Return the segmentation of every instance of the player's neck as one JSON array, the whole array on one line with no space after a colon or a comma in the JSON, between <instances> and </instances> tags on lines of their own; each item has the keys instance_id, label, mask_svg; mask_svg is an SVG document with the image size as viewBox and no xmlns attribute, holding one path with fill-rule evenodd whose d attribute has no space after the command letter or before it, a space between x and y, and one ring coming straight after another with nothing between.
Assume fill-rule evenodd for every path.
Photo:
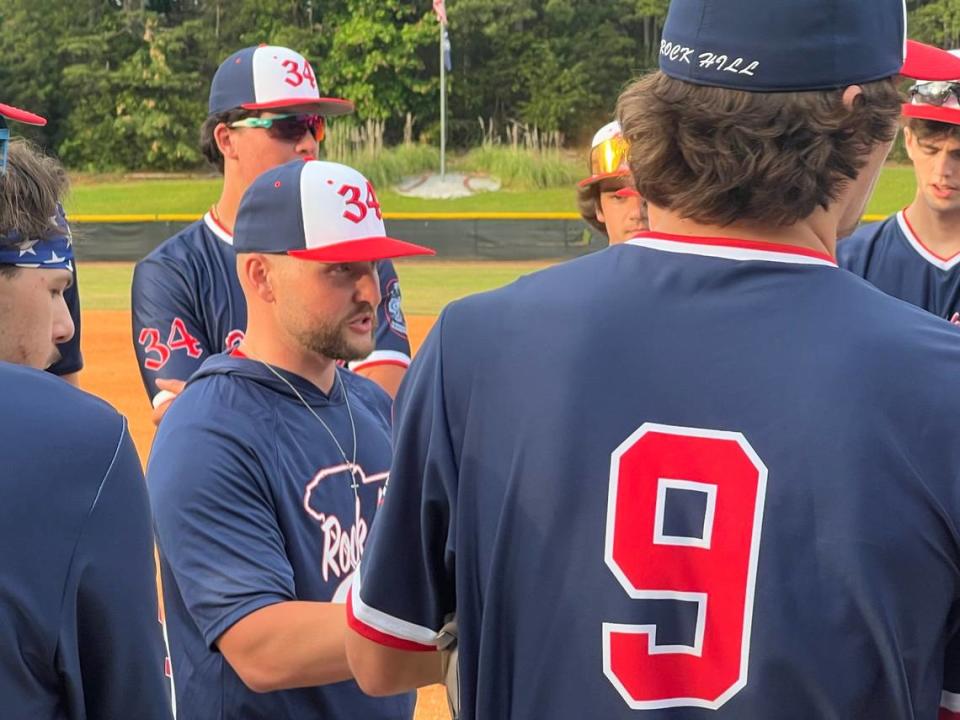
<instances>
[{"instance_id":1,"label":"player's neck","mask_svg":"<svg viewBox=\"0 0 960 720\"><path fill-rule=\"evenodd\" d=\"M246 189L246 185L231 177L225 177L222 192L214 207L213 213L219 225L232 234L234 230L238 209L244 193Z\"/></svg>"},{"instance_id":2,"label":"player's neck","mask_svg":"<svg viewBox=\"0 0 960 720\"><path fill-rule=\"evenodd\" d=\"M651 231L685 236L712 237L757 241L809 249L835 256L837 219L836 213L819 210L809 217L789 226L767 226L753 223L737 222L725 226L700 223L660 208L650 207L649 215Z\"/></svg>"},{"instance_id":3,"label":"player's neck","mask_svg":"<svg viewBox=\"0 0 960 720\"><path fill-rule=\"evenodd\" d=\"M951 257L960 251L960 211L942 212L930 208L919 196L904 212L910 226L921 242L938 256L943 257Z\"/></svg>"},{"instance_id":4,"label":"player's neck","mask_svg":"<svg viewBox=\"0 0 960 720\"><path fill-rule=\"evenodd\" d=\"M319 354L308 351L291 338L279 337L272 333L263 333L254 325L248 323L247 331L239 350L250 359L264 362L276 368L282 369L302 377L312 383L328 395L335 381L336 361Z\"/></svg>"}]
</instances>

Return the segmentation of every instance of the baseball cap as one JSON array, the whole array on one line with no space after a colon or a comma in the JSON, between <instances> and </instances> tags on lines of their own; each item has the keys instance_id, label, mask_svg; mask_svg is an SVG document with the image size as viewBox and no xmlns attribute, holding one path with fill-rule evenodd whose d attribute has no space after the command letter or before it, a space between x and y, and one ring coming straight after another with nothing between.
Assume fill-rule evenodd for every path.
<instances>
[{"instance_id":1,"label":"baseball cap","mask_svg":"<svg viewBox=\"0 0 960 720\"><path fill-rule=\"evenodd\" d=\"M237 252L283 253L294 257L328 263L370 261L398 257L435 254L434 250L387 236L373 185L357 170L338 163L312 160L306 162L297 159L262 173L245 192L238 211L234 234L234 247Z\"/></svg>"},{"instance_id":2,"label":"baseball cap","mask_svg":"<svg viewBox=\"0 0 960 720\"><path fill-rule=\"evenodd\" d=\"M238 50L221 63L214 76L211 86L208 106L210 115L238 108L253 110L270 110L296 108L326 116L334 116L353 113L354 103L342 98L321 97L313 68L305 58L294 50L282 46L260 45Z\"/></svg>"},{"instance_id":3,"label":"baseball cap","mask_svg":"<svg viewBox=\"0 0 960 720\"><path fill-rule=\"evenodd\" d=\"M910 102L902 105L902 116L960 125L960 75L950 81L917 81L910 90ZM948 52L955 57L960 58L960 50L952 50Z\"/></svg>"},{"instance_id":4,"label":"baseball cap","mask_svg":"<svg viewBox=\"0 0 960 720\"><path fill-rule=\"evenodd\" d=\"M591 175L578 183L579 187L584 188L598 181L609 178L629 176L630 172L628 162L629 145L623 137L620 122L614 121L604 126L595 133L592 141L590 157L590 169Z\"/></svg>"},{"instance_id":5,"label":"baseball cap","mask_svg":"<svg viewBox=\"0 0 960 720\"><path fill-rule=\"evenodd\" d=\"M754 0L672 0L665 21L660 49L660 69L669 76L695 84L759 92L823 90L874 81L900 74L917 80L947 80L960 77L960 59L934 47L906 40L906 0L791 0L787 2L758 2Z\"/></svg>"}]
</instances>

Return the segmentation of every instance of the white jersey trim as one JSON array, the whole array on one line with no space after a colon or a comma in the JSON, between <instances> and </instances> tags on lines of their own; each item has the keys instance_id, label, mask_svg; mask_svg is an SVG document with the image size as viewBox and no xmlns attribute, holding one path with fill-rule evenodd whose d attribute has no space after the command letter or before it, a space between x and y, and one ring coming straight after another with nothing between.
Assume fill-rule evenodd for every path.
<instances>
[{"instance_id":1,"label":"white jersey trim","mask_svg":"<svg viewBox=\"0 0 960 720\"><path fill-rule=\"evenodd\" d=\"M794 253L764 250L735 246L699 244L694 239L686 243L668 239L652 237L637 237L626 241L625 244L673 253L698 255L740 261L760 261L804 265L812 265L836 268L836 264L825 259Z\"/></svg>"},{"instance_id":2,"label":"white jersey trim","mask_svg":"<svg viewBox=\"0 0 960 720\"><path fill-rule=\"evenodd\" d=\"M217 237L231 246L233 245L233 235L220 226L209 211L203 215L203 221L207 228Z\"/></svg>"},{"instance_id":3,"label":"white jersey trim","mask_svg":"<svg viewBox=\"0 0 960 720\"><path fill-rule=\"evenodd\" d=\"M960 252L947 259L941 258L934 254L927 248L923 244L915 234L905 216L903 211L896 213L896 219L899 227L904 236L913 249L925 260L932 265L943 270L950 270L960 263Z\"/></svg>"},{"instance_id":4,"label":"white jersey trim","mask_svg":"<svg viewBox=\"0 0 960 720\"><path fill-rule=\"evenodd\" d=\"M352 610L354 617L364 624L389 636L423 645L437 646L439 632L392 616L366 605L360 597L360 570L359 565L354 573L351 594Z\"/></svg>"},{"instance_id":5,"label":"white jersey trim","mask_svg":"<svg viewBox=\"0 0 960 720\"><path fill-rule=\"evenodd\" d=\"M948 692L949 691L944 690L941 695L940 706L948 711L956 713L960 713L960 694Z\"/></svg>"},{"instance_id":6,"label":"white jersey trim","mask_svg":"<svg viewBox=\"0 0 960 720\"><path fill-rule=\"evenodd\" d=\"M364 359L348 363L348 369L355 371L370 366L382 364L391 364L406 367L408 367L411 361L410 357L406 354L398 351L382 350L376 350Z\"/></svg>"}]
</instances>

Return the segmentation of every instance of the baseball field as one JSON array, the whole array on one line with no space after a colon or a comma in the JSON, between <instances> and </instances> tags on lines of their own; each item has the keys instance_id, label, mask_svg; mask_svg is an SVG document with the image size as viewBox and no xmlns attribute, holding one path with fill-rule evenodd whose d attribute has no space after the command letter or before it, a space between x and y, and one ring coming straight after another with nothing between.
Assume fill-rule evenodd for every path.
<instances>
[{"instance_id":1,"label":"baseball field","mask_svg":"<svg viewBox=\"0 0 960 720\"><path fill-rule=\"evenodd\" d=\"M146 464L154 430L150 417L150 408L140 380L132 344L129 296L133 265L129 263L80 263L80 284L82 308L82 347L85 364L81 377L82 387L111 403L129 419L130 427L142 460ZM445 304L458 297L503 285L522 275L546 266L546 262L477 262L409 261L396 263L403 290L403 303L408 323L412 348L415 352ZM442 690L439 686L420 691L415 720L438 720L449 718Z\"/></svg>"}]
</instances>

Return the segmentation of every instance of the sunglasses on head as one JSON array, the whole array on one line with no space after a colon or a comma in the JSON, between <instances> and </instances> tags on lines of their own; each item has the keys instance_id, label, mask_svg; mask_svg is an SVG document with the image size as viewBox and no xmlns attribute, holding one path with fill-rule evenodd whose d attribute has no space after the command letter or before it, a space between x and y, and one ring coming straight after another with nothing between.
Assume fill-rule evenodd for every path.
<instances>
[{"instance_id":1,"label":"sunglasses on head","mask_svg":"<svg viewBox=\"0 0 960 720\"><path fill-rule=\"evenodd\" d=\"M629 143L621 136L617 135L606 140L592 148L590 157L591 175L610 175L628 172L628 165Z\"/></svg>"},{"instance_id":2,"label":"sunglasses on head","mask_svg":"<svg viewBox=\"0 0 960 720\"><path fill-rule=\"evenodd\" d=\"M319 142L323 140L325 135L325 117L316 114L292 113L265 118L261 117L249 117L230 123L228 127L235 128L244 127L265 129L270 137L278 140L289 141L297 141L309 132L314 139Z\"/></svg>"},{"instance_id":3,"label":"sunglasses on head","mask_svg":"<svg viewBox=\"0 0 960 720\"><path fill-rule=\"evenodd\" d=\"M928 105L941 106L946 105L952 96L956 104L960 104L960 83L944 81L929 82L917 83L910 89L909 94L912 101L915 97L921 102Z\"/></svg>"}]
</instances>

